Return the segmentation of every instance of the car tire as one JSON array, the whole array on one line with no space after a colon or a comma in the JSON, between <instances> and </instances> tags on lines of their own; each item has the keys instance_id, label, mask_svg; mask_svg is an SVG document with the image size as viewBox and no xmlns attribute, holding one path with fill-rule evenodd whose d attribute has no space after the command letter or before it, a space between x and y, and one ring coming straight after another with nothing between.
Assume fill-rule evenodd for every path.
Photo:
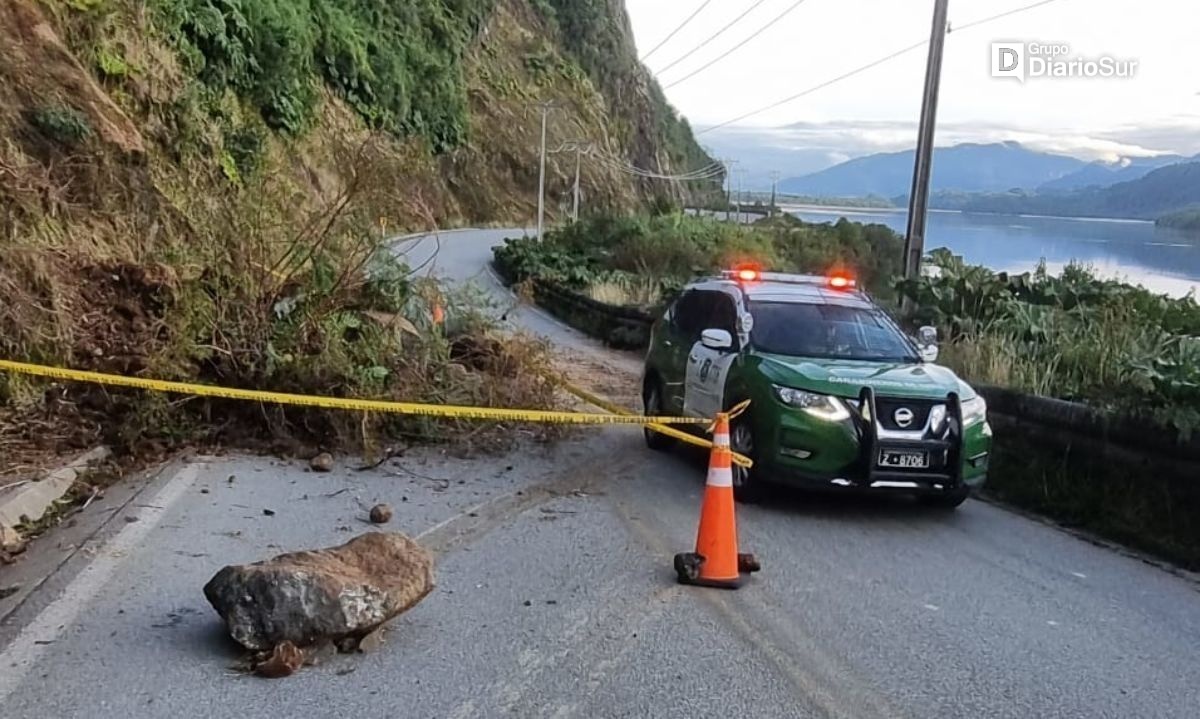
<instances>
[{"instance_id":1,"label":"car tire","mask_svg":"<svg viewBox=\"0 0 1200 719\"><path fill-rule=\"evenodd\" d=\"M664 416L662 394L662 384L656 379L652 379L646 383L643 394L644 416ZM666 435L653 431L646 426L643 430L647 447L656 451L664 451L670 449L675 443L674 439Z\"/></svg>"},{"instance_id":2,"label":"car tire","mask_svg":"<svg viewBox=\"0 0 1200 719\"><path fill-rule=\"evenodd\" d=\"M756 448L753 424L748 412L733 420L730 429L731 434L730 441L732 450L736 453L749 457L756 462L756 467L748 469L733 465L733 485L735 499L739 502L749 504L758 503L764 499L765 491L761 477L761 472L757 467Z\"/></svg>"},{"instance_id":3,"label":"car tire","mask_svg":"<svg viewBox=\"0 0 1200 719\"><path fill-rule=\"evenodd\" d=\"M970 497L970 488L964 485L959 488L943 494L927 495L920 497L921 503L929 507L952 511L961 506Z\"/></svg>"}]
</instances>

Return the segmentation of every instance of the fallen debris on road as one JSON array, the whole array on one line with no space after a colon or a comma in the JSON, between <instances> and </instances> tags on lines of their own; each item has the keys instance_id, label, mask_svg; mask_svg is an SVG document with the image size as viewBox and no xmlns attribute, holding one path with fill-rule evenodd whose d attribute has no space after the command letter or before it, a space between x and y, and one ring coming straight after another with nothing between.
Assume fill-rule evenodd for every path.
<instances>
[{"instance_id":1,"label":"fallen debris on road","mask_svg":"<svg viewBox=\"0 0 1200 719\"><path fill-rule=\"evenodd\" d=\"M225 622L233 639L251 652L268 653L252 668L262 676L287 676L303 663L303 653L332 643L345 652L358 650L361 642L394 617L411 608L431 592L434 586L432 556L427 550L404 534L371 532L335 548L284 554L255 564L228 566L219 571L204 587L205 596ZM290 643L300 654L300 664L289 647Z\"/></svg>"},{"instance_id":2,"label":"fallen debris on road","mask_svg":"<svg viewBox=\"0 0 1200 719\"><path fill-rule=\"evenodd\" d=\"M386 524L392 520L394 513L390 505L384 503L375 505L370 509L369 516L370 521L375 524Z\"/></svg>"},{"instance_id":3,"label":"fallen debris on road","mask_svg":"<svg viewBox=\"0 0 1200 719\"><path fill-rule=\"evenodd\" d=\"M332 455L328 453L321 453L310 459L310 467L313 471L325 473L332 471L334 463Z\"/></svg>"}]
</instances>

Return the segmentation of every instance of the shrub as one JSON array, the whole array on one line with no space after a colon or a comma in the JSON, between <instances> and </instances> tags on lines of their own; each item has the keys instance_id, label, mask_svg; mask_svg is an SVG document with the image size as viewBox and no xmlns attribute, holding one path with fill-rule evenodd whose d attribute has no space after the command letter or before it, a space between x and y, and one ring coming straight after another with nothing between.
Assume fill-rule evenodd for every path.
<instances>
[{"instance_id":1,"label":"shrub","mask_svg":"<svg viewBox=\"0 0 1200 719\"><path fill-rule=\"evenodd\" d=\"M272 127L298 133L312 119L320 80L337 92L372 126L397 134L423 136L438 151L460 144L466 139L467 117L462 57L493 0L408 0L402 3L377 3L366 0L155 0L167 28L191 72L206 85L220 91L230 89L253 104Z\"/></svg>"},{"instance_id":2,"label":"shrub","mask_svg":"<svg viewBox=\"0 0 1200 719\"><path fill-rule=\"evenodd\" d=\"M62 106L39 107L30 113L29 120L31 124L50 139L66 145L73 145L83 141L90 137L93 133L92 127L86 116L73 108Z\"/></svg>"}]
</instances>

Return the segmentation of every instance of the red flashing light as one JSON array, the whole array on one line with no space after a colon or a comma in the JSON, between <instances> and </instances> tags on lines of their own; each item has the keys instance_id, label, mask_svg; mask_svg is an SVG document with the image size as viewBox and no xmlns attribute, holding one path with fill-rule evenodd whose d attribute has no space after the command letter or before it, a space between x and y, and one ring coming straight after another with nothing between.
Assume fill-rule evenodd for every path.
<instances>
[{"instance_id":1,"label":"red flashing light","mask_svg":"<svg viewBox=\"0 0 1200 719\"><path fill-rule=\"evenodd\" d=\"M761 273L757 270L750 268L744 268L737 270L737 277L739 281L746 282L754 282L761 279Z\"/></svg>"},{"instance_id":2,"label":"red flashing light","mask_svg":"<svg viewBox=\"0 0 1200 719\"><path fill-rule=\"evenodd\" d=\"M845 290L854 289L857 285L856 280L844 274L834 274L829 279L829 285L832 289L839 290Z\"/></svg>"}]
</instances>

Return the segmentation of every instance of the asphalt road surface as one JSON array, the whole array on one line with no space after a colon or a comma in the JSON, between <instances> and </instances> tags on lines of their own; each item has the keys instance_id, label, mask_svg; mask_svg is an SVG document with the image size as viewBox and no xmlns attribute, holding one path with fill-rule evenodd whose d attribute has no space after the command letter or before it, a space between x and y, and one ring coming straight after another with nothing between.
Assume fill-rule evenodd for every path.
<instances>
[{"instance_id":1,"label":"asphalt road surface","mask_svg":"<svg viewBox=\"0 0 1200 719\"><path fill-rule=\"evenodd\" d=\"M671 555L692 548L703 478L703 456L645 450L637 429L587 430L553 447L533 446L505 457L456 458L434 447L361 473L345 458L333 474L309 474L303 463L239 456L183 459L93 504L74 529L43 541L57 568L0 624L0 715L6 719L58 717L707 717L1193 717L1200 713L1200 596L1194 581L989 504L971 500L956 514L933 512L901 500L851 500L782 495L766 506L740 508L741 547L759 554L765 569L737 593L681 587L673 582ZM340 542L366 529L364 507L385 500L398 510L392 526L418 536L438 553L438 590L394 624L383 647L372 655L341 657L283 681L242 676L229 668L238 655L199 590L221 565ZM508 232L444 233L434 260L441 273L507 298L486 270L490 247ZM623 370L636 370L636 358L612 355L532 309L511 311L510 320ZM439 243L427 239L402 247L415 260L432 256ZM33 561L1 578L32 581Z\"/></svg>"}]
</instances>

